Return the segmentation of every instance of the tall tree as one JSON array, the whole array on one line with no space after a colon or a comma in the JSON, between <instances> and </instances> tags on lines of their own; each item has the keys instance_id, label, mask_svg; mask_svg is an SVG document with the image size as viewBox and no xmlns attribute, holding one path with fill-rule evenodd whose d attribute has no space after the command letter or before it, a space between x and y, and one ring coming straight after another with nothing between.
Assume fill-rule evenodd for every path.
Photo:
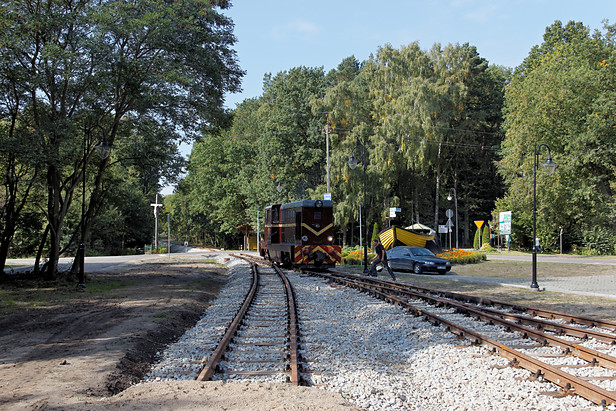
<instances>
[{"instance_id":1,"label":"tall tree","mask_svg":"<svg viewBox=\"0 0 616 411\"><path fill-rule=\"evenodd\" d=\"M325 146L321 125L323 116L312 114L311 103L315 96L322 96L325 90L324 72L322 68L297 67L285 72L278 73L265 88L259 109L259 115L262 122L262 134L258 140L260 172L258 176L262 179L270 179L274 188L276 183L280 183L287 200L301 199L305 196L308 188L315 187L323 181L323 166L325 162Z\"/></svg>"},{"instance_id":2,"label":"tall tree","mask_svg":"<svg viewBox=\"0 0 616 411\"><path fill-rule=\"evenodd\" d=\"M34 129L45 157L48 197L46 214L51 230L49 252L49 276L55 277L65 219L89 163L97 166L90 202L81 224L90 228L94 211L102 201L101 181L109 160L93 162L91 144L81 149L84 134L92 136L91 142L104 137L108 144L114 144L124 118L130 113L146 114L162 124L172 124L175 132L168 135L168 139L192 138L202 129L227 119L222 104L224 92L237 91L242 73L235 62L233 27L232 22L216 10L230 7L229 1L183 0L170 3L163 0L143 0L139 2L69 0L61 2L54 0L10 1L2 3L2 36L0 40L2 58L8 58L12 68L20 72L14 78L15 83L29 98L27 105L32 114L30 127Z\"/></svg>"},{"instance_id":3,"label":"tall tree","mask_svg":"<svg viewBox=\"0 0 616 411\"><path fill-rule=\"evenodd\" d=\"M507 195L499 202L499 209L512 209L519 220L513 223L519 235L513 238L521 245L531 246L531 235L528 231L520 232L523 227L530 227L532 204L532 183L535 145L547 144L558 167L557 172L548 178L537 172L537 230L542 243L549 247L555 240L561 226L568 235L570 244L584 245L584 237L594 227L609 227L612 237L616 231L615 219L616 207L613 190L616 148L616 134L613 117L615 65L616 59L614 43L609 34L614 28L607 27L608 35L604 36L599 32L591 33L589 29L580 23L572 21L565 25L558 21L547 28L541 45L534 47L525 61L515 72L506 94L507 100L505 115L507 132L502 151L503 158L499 163L499 171L504 177L508 187ZM538 155L541 163L547 152L543 147ZM521 170L525 177L520 179Z\"/></svg>"},{"instance_id":4,"label":"tall tree","mask_svg":"<svg viewBox=\"0 0 616 411\"><path fill-rule=\"evenodd\" d=\"M354 171L349 170L348 161L352 153L359 162L362 156L363 144L368 144L368 136L372 134L373 121L371 117L372 111L372 106L369 95L369 79L366 72L354 57L344 58L339 66L327 74L328 87L323 98L314 99L313 110L314 114L325 113L320 116L325 120L324 127L328 126L330 130L330 170L332 193L334 204L334 217L336 225L341 228L343 244L348 244L349 227L352 227L354 222L359 221L359 209L363 204L363 163ZM364 232L363 239L367 236L366 214L364 210L363 221ZM325 191L325 187L321 185L321 191L314 194L321 194Z\"/></svg>"}]
</instances>

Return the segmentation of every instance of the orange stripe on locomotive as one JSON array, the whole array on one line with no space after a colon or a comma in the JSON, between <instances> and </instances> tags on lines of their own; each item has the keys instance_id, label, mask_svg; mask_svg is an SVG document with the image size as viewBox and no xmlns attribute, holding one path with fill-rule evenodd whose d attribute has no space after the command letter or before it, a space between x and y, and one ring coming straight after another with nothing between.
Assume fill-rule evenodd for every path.
<instances>
[{"instance_id":1,"label":"orange stripe on locomotive","mask_svg":"<svg viewBox=\"0 0 616 411\"><path fill-rule=\"evenodd\" d=\"M317 252L323 252L327 257L323 260L323 264L336 264L341 262L341 246L332 246L311 245L307 246L294 246L294 263L297 265L313 265L315 262L315 257Z\"/></svg>"}]
</instances>

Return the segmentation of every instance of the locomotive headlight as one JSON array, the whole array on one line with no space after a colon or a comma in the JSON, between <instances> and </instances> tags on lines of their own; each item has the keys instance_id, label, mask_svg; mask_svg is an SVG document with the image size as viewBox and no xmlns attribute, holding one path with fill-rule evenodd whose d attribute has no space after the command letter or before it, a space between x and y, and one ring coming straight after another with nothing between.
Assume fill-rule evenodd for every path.
<instances>
[{"instance_id":1,"label":"locomotive headlight","mask_svg":"<svg viewBox=\"0 0 616 411\"><path fill-rule=\"evenodd\" d=\"M302 241L306 242L307 240L308 242L308 236L304 235L301 237Z\"/></svg>"},{"instance_id":2,"label":"locomotive headlight","mask_svg":"<svg viewBox=\"0 0 616 411\"><path fill-rule=\"evenodd\" d=\"M333 242L333 236L328 236L327 239L328 242Z\"/></svg>"}]
</instances>

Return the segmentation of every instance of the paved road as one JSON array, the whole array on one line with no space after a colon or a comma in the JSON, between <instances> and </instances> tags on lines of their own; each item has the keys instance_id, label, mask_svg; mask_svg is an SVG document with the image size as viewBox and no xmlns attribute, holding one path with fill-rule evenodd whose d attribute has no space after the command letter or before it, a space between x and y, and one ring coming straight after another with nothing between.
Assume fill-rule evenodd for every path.
<instances>
[{"instance_id":1,"label":"paved road","mask_svg":"<svg viewBox=\"0 0 616 411\"><path fill-rule=\"evenodd\" d=\"M616 299L616 275L598 275L594 276L581 276L551 279L538 279L540 289L544 290L583 295L596 296ZM137 264L152 259L164 258L165 254L151 255L113 256L105 257L85 257L85 272L111 272L127 265ZM449 274L445 277L449 280L458 281L495 284L526 288L530 288L530 279L520 279L489 277L461 276L454 274ZM601 258L552 255L539 255L537 260L541 263L545 262L605 265L616 265L616 258ZM531 261L531 255L488 255L488 260ZM31 268L34 263L34 259L11 259L6 262L13 265L13 269L18 270ZM69 269L72 263L73 258L62 258L60 261L61 269ZM205 253L204 249L188 248L187 253ZM219 251L215 253L238 252L236 251Z\"/></svg>"},{"instance_id":2,"label":"paved road","mask_svg":"<svg viewBox=\"0 0 616 411\"><path fill-rule=\"evenodd\" d=\"M159 259L169 255L167 254L139 254L141 255L107 256L85 257L85 272L112 272L124 266L135 264L153 259ZM4 270L10 274L11 270L18 271L31 269L34 265L35 259L7 259L7 265L11 265ZM60 258L59 263L60 270L67 270L71 268L74 258ZM184 247L180 247L182 252L193 253L203 253L205 250L194 248L189 248L184 251ZM176 252L170 255L176 255Z\"/></svg>"},{"instance_id":3,"label":"paved road","mask_svg":"<svg viewBox=\"0 0 616 411\"><path fill-rule=\"evenodd\" d=\"M85 268L86 272L99 272L112 271L121 266L134 263L156 257L157 258L161 257L161 255L130 255L126 256L112 256L90 257L85 257ZM10 273L11 269L17 271L32 269L36 260L32 259L7 259L7 265L11 267L4 270ZM60 258L59 263L60 270L67 270L71 268L74 258Z\"/></svg>"},{"instance_id":4,"label":"paved road","mask_svg":"<svg viewBox=\"0 0 616 411\"><path fill-rule=\"evenodd\" d=\"M537 257L538 262L570 263L577 264L609 265L616 265L616 257L602 257L580 256L552 255L538 254ZM531 261L531 254L525 255L514 255L492 254L487 255L488 260L499 260L522 261Z\"/></svg>"},{"instance_id":5,"label":"paved road","mask_svg":"<svg viewBox=\"0 0 616 411\"><path fill-rule=\"evenodd\" d=\"M552 279L545 279L539 278L538 283L541 290L583 295L596 296L616 299L616 275L597 275L595 276L582 276ZM530 272L528 279L520 279L489 277L462 276L454 274L449 274L443 277L449 280L501 285L517 287L530 289ZM538 257L538 263L554 262L552 263L568 263L602 265L616 265L616 258L575 256L547 255L541 254ZM487 260L524 261L531 262L531 255L517 255L489 254Z\"/></svg>"},{"instance_id":6,"label":"paved road","mask_svg":"<svg viewBox=\"0 0 616 411\"><path fill-rule=\"evenodd\" d=\"M616 275L589 275L559 278L538 278L538 283L541 290L583 295L594 296L616 299ZM562 263L585 264L609 266L616 265L616 258L611 257L605 258L578 256L544 255L538 254L538 263ZM528 279L488 277L461 276L454 274L446 276L449 280L511 286L525 288L530 288L530 272ZM521 261L531 262L531 255L500 255L488 254L488 260Z\"/></svg>"}]
</instances>

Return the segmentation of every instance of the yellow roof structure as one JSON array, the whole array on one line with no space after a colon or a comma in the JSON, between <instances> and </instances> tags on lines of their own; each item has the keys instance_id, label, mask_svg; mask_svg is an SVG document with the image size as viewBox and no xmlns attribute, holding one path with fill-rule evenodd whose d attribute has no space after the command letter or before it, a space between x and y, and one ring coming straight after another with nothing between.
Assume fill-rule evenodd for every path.
<instances>
[{"instance_id":1,"label":"yellow roof structure","mask_svg":"<svg viewBox=\"0 0 616 411\"><path fill-rule=\"evenodd\" d=\"M423 229L419 230L411 229L407 229L395 226L391 226L391 227L380 232L379 235L380 240L386 250L387 250L397 245L401 245L421 247L426 247L426 242L434 239L435 232Z\"/></svg>"}]
</instances>

